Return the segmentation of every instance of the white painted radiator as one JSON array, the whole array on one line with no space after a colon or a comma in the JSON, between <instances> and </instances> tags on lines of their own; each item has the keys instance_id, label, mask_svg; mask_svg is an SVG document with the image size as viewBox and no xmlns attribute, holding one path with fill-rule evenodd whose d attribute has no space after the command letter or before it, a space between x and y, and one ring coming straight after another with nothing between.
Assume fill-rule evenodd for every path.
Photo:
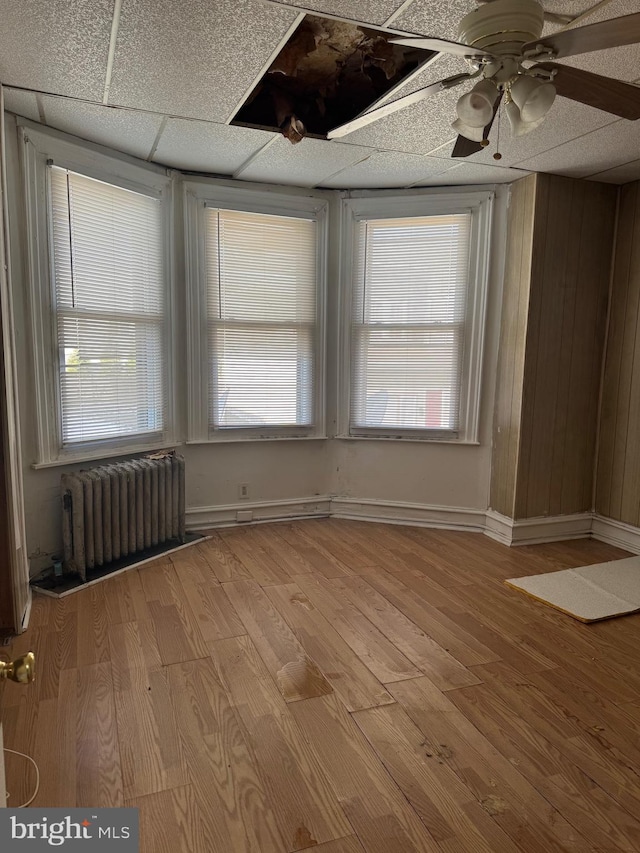
<instances>
[{"instance_id":1,"label":"white painted radiator","mask_svg":"<svg viewBox=\"0 0 640 853\"><path fill-rule=\"evenodd\" d=\"M62 475L64 571L78 574L86 581L88 572L174 540L181 544L185 541L185 486L183 457L172 451L150 455L126 462L101 466L76 473Z\"/></svg>"}]
</instances>

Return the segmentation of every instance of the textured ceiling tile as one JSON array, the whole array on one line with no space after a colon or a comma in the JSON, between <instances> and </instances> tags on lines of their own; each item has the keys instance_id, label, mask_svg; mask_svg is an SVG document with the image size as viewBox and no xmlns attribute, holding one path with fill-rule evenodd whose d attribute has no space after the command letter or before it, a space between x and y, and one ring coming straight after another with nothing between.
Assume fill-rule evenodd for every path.
<instances>
[{"instance_id":1,"label":"textured ceiling tile","mask_svg":"<svg viewBox=\"0 0 640 853\"><path fill-rule=\"evenodd\" d=\"M640 45L627 45L619 48L579 55L560 60L562 63L619 79L632 81L640 78ZM613 0L576 26L586 26L596 22L628 15L640 11L638 0ZM596 5L590 0L585 7ZM572 13L574 9L566 9Z\"/></svg>"},{"instance_id":2,"label":"textured ceiling tile","mask_svg":"<svg viewBox=\"0 0 640 853\"><path fill-rule=\"evenodd\" d=\"M404 12L394 19L392 26L395 28L425 35L440 37L453 40L458 40L458 24L461 19L479 5L473 0L415 0Z\"/></svg>"},{"instance_id":3,"label":"textured ceiling tile","mask_svg":"<svg viewBox=\"0 0 640 853\"><path fill-rule=\"evenodd\" d=\"M143 159L149 155L161 123L162 117L160 116L78 102L61 98L43 97L44 113L47 125L90 141L95 142Z\"/></svg>"},{"instance_id":4,"label":"textured ceiling tile","mask_svg":"<svg viewBox=\"0 0 640 853\"><path fill-rule=\"evenodd\" d=\"M401 151L407 153L426 154L456 137L450 123L455 119L455 104L460 94L460 90L447 90L439 93L417 104L410 106L350 134L344 138L344 142L382 149Z\"/></svg>"},{"instance_id":5,"label":"textured ceiling tile","mask_svg":"<svg viewBox=\"0 0 640 853\"><path fill-rule=\"evenodd\" d=\"M295 146L283 137L279 136L274 144L258 155L239 175L241 179L311 187L346 167L372 154L371 149L307 138Z\"/></svg>"},{"instance_id":6,"label":"textured ceiling tile","mask_svg":"<svg viewBox=\"0 0 640 853\"><path fill-rule=\"evenodd\" d=\"M402 0L276 0L275 5L282 5L294 8L300 7L355 20L377 25L383 24L402 4ZM396 27L395 21L392 26Z\"/></svg>"},{"instance_id":7,"label":"textured ceiling tile","mask_svg":"<svg viewBox=\"0 0 640 853\"><path fill-rule=\"evenodd\" d=\"M123 4L109 102L154 110L168 114L224 122L229 118L272 54L298 14L292 9L254 0L181 0L139 0Z\"/></svg>"},{"instance_id":8,"label":"textured ceiling tile","mask_svg":"<svg viewBox=\"0 0 640 853\"><path fill-rule=\"evenodd\" d=\"M49 0L43 3L36 0L0 0L0 79L6 84L102 101L104 88L113 10L113 0Z\"/></svg>"},{"instance_id":9,"label":"textured ceiling tile","mask_svg":"<svg viewBox=\"0 0 640 853\"><path fill-rule=\"evenodd\" d=\"M591 71L595 74L602 74L606 77L614 77L620 80L637 80L640 75L640 44L630 44L610 50L597 50L592 53L583 53L577 56L570 56L560 61L564 64ZM638 0L615 0L606 5L577 25L584 26L613 18L617 18L640 11ZM575 12L575 9L561 9L561 11ZM595 5L590 1L586 6Z\"/></svg>"},{"instance_id":10,"label":"textured ceiling tile","mask_svg":"<svg viewBox=\"0 0 640 853\"><path fill-rule=\"evenodd\" d=\"M613 124L595 131L523 162L518 165L525 169L555 173L572 177L587 177L637 159L640 152L640 134L636 123L620 120Z\"/></svg>"},{"instance_id":11,"label":"textured ceiling tile","mask_svg":"<svg viewBox=\"0 0 640 853\"><path fill-rule=\"evenodd\" d=\"M435 175L447 168L446 161L414 155L391 152L376 152L366 160L349 167L321 183L321 187L342 189L407 187L419 182L425 182L430 175Z\"/></svg>"},{"instance_id":12,"label":"textured ceiling tile","mask_svg":"<svg viewBox=\"0 0 640 853\"><path fill-rule=\"evenodd\" d=\"M441 185L446 186L497 183L509 183L526 176L529 172L524 170L504 168L494 166L465 162L448 169L434 178L426 181L423 185Z\"/></svg>"},{"instance_id":13,"label":"textured ceiling tile","mask_svg":"<svg viewBox=\"0 0 640 853\"><path fill-rule=\"evenodd\" d=\"M640 159L638 159L620 166L589 176L589 180L599 181L617 184L622 184L640 180Z\"/></svg>"},{"instance_id":14,"label":"textured ceiling tile","mask_svg":"<svg viewBox=\"0 0 640 853\"><path fill-rule=\"evenodd\" d=\"M564 14L576 16L580 14L586 9L593 7L598 0L587 0L587 3L582 0L544 0L543 5L547 10L553 10Z\"/></svg>"},{"instance_id":15,"label":"textured ceiling tile","mask_svg":"<svg viewBox=\"0 0 640 853\"><path fill-rule=\"evenodd\" d=\"M22 116L39 122L39 114L35 94L28 92L24 92L5 88L4 93L4 101L6 110L20 116Z\"/></svg>"},{"instance_id":16,"label":"textured ceiling tile","mask_svg":"<svg viewBox=\"0 0 640 853\"><path fill-rule=\"evenodd\" d=\"M169 119L163 131L153 159L158 163L180 169L223 175L231 175L252 155L273 138L273 134L251 129L196 121Z\"/></svg>"},{"instance_id":17,"label":"textured ceiling tile","mask_svg":"<svg viewBox=\"0 0 640 853\"><path fill-rule=\"evenodd\" d=\"M606 51L600 51L588 54L562 59L562 63L608 77L628 81L637 81L640 76L640 45L631 45Z\"/></svg>"}]
</instances>

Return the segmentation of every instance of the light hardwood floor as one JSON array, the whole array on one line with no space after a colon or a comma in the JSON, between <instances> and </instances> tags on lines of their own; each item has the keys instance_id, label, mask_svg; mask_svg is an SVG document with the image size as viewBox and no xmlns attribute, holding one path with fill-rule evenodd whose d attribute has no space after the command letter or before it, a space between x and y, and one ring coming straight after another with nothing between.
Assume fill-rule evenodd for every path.
<instances>
[{"instance_id":1,"label":"light hardwood floor","mask_svg":"<svg viewBox=\"0 0 640 853\"><path fill-rule=\"evenodd\" d=\"M536 853L640 850L640 614L586 627L503 586L505 578L614 559L626 553L591 540L509 550L481 535L323 519L218 531L211 540L58 601L35 597L31 627L8 652L36 651L40 677L30 688L7 684L3 699L5 746L32 754L42 770L37 806L138 806L141 820L141 851L149 853L286 853L314 847L321 853ZM33 774L20 757L6 756L10 804L19 804L33 788Z\"/></svg>"}]
</instances>

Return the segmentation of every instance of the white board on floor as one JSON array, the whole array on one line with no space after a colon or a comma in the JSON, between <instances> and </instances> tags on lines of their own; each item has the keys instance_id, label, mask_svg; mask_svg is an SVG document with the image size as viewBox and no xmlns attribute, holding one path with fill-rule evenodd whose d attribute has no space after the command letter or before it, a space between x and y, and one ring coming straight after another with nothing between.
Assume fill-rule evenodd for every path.
<instances>
[{"instance_id":1,"label":"white board on floor","mask_svg":"<svg viewBox=\"0 0 640 853\"><path fill-rule=\"evenodd\" d=\"M571 569L507 580L506 584L583 622L592 622L640 611L640 556Z\"/></svg>"}]
</instances>

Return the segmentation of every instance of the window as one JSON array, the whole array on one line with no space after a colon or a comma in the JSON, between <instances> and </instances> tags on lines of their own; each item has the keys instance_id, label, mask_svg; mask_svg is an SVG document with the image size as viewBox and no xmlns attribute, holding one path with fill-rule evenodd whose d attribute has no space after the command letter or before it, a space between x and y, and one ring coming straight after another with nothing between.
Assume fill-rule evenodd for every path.
<instances>
[{"instance_id":1,"label":"window","mask_svg":"<svg viewBox=\"0 0 640 853\"><path fill-rule=\"evenodd\" d=\"M75 152L72 144L53 144L55 160L38 147L39 135L31 131L26 159L27 188L32 200L29 219L34 315L34 333L40 465L66 460L104 457L114 453L161 446L171 441L170 346L166 196L168 181L128 165L121 174L116 162L94 155L92 164L68 161ZM143 181L131 181L132 173Z\"/></svg>"},{"instance_id":2,"label":"window","mask_svg":"<svg viewBox=\"0 0 640 853\"><path fill-rule=\"evenodd\" d=\"M200 432L192 435L193 440L218 440L264 437L314 437L322 428L321 376L324 225L324 204L312 203L275 205L265 203L262 193L245 198L247 209L223 205L217 200L193 202L202 247L199 310L207 320L194 354L194 375L200 371L200 388L206 391L206 412L201 397L194 393L195 423L200 425ZM236 191L231 201L242 201L243 191Z\"/></svg>"},{"instance_id":3,"label":"window","mask_svg":"<svg viewBox=\"0 0 640 853\"><path fill-rule=\"evenodd\" d=\"M63 447L90 441L124 437L161 436L164 428L164 373L162 340L164 305L161 210L159 200L50 165L50 191L56 324L58 337L61 434Z\"/></svg>"},{"instance_id":4,"label":"window","mask_svg":"<svg viewBox=\"0 0 640 853\"><path fill-rule=\"evenodd\" d=\"M479 261L478 250L481 243L481 209L452 204L437 213L438 199L429 199L424 215L401 215L399 210L384 218L373 217L373 209L357 215L358 201L347 203L355 214L352 220L352 256L349 270L351 295L349 407L349 434L365 436L430 438L441 440L476 440L479 368L484 307L484 265ZM421 207L419 200L407 201L412 213ZM385 210L385 200L380 200L378 209Z\"/></svg>"}]
</instances>

